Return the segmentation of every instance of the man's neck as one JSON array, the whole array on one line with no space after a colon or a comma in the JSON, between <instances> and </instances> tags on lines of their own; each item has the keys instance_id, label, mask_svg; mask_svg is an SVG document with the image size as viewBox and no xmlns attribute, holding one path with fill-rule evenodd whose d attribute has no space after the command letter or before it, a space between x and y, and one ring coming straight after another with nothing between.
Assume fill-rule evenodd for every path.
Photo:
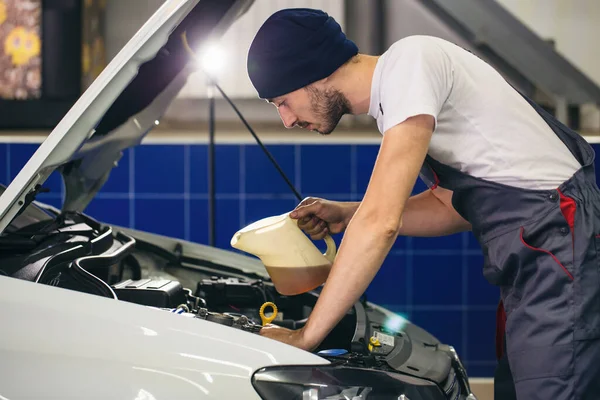
<instances>
[{"instance_id":1,"label":"man's neck","mask_svg":"<svg viewBox=\"0 0 600 400\"><path fill-rule=\"evenodd\" d=\"M356 62L352 62L346 65L335 72L333 76L332 85L343 93L350 103L352 115L358 115L368 113L370 106L371 91L372 81L376 65L379 57L359 54Z\"/></svg>"}]
</instances>

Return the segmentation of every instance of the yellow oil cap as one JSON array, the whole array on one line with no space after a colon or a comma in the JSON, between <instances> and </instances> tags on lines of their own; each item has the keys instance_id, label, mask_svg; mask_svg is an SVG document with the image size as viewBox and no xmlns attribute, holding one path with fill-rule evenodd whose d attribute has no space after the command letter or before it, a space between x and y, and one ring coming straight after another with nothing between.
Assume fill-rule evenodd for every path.
<instances>
[{"instance_id":1,"label":"yellow oil cap","mask_svg":"<svg viewBox=\"0 0 600 400\"><path fill-rule=\"evenodd\" d=\"M269 324L276 318L278 310L275 304L271 302L265 302L261 307L259 311L259 314L261 318L263 326ZM264 312L267 307L271 307L273 310L273 314L269 317L265 317Z\"/></svg>"}]
</instances>

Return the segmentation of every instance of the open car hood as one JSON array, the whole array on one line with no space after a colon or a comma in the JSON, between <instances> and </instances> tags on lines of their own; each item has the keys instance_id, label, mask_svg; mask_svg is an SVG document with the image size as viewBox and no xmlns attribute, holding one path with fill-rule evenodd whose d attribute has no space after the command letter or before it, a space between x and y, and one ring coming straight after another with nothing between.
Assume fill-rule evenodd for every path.
<instances>
[{"instance_id":1,"label":"open car hood","mask_svg":"<svg viewBox=\"0 0 600 400\"><path fill-rule=\"evenodd\" d=\"M110 172L117 164L125 149L139 144L143 138L155 125L187 81L188 76L197 68L193 59L185 48L183 38L184 32L192 49L201 49L207 42L220 36L250 7L254 0L166 0L163 4L122 49L78 100L41 145L0 197L0 234L7 227L20 210L33 200L48 176L58 168L63 177L66 191L63 211L82 212L109 177Z\"/></svg>"}]
</instances>

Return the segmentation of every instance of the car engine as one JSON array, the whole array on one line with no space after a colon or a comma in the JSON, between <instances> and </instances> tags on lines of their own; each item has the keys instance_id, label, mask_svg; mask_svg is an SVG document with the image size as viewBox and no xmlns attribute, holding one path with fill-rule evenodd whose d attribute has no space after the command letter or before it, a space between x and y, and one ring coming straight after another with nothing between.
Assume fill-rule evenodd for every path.
<instances>
[{"instance_id":1,"label":"car engine","mask_svg":"<svg viewBox=\"0 0 600 400\"><path fill-rule=\"evenodd\" d=\"M129 279L114 285L115 293L122 300L155 307L190 318L197 318L258 334L262 325L261 317L263 305L276 305L276 316L272 323L295 330L303 326L317 298L311 294L289 297L278 295L273 286L261 280L245 280L213 276L197 283L196 292L184 288L176 281L146 279L135 281ZM393 372L399 372L438 383L448 400L471 399L466 382L466 373L454 350L448 346L438 343L419 340L406 334L401 328L394 329L381 323L377 312L364 302L358 302L316 351L323 357L335 363L360 368L371 368Z\"/></svg>"},{"instance_id":2,"label":"car engine","mask_svg":"<svg viewBox=\"0 0 600 400\"><path fill-rule=\"evenodd\" d=\"M60 214L54 219L42 220L11 229L0 238L0 273L15 278L111 298L162 310L189 318L197 318L255 334L260 332L264 319L282 327L297 329L304 326L319 296L319 289L295 296L285 296L278 293L272 283L267 279L207 260L186 256L180 245L168 249L103 225L82 214ZM390 321L390 315L371 304L363 296L344 317L314 352L335 365L390 372L434 383L439 388L440 400L456 400L475 399L470 390L466 373L454 349L441 343L425 331L406 321ZM274 313L264 314L270 307Z\"/></svg>"}]
</instances>

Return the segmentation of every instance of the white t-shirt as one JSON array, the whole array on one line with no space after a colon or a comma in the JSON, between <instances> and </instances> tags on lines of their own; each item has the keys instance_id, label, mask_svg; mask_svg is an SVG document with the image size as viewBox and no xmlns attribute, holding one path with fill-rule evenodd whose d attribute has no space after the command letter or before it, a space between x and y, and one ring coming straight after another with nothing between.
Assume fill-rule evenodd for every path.
<instances>
[{"instance_id":1,"label":"white t-shirt","mask_svg":"<svg viewBox=\"0 0 600 400\"><path fill-rule=\"evenodd\" d=\"M426 36L412 36L397 41L378 60L372 82L369 116L375 117L381 134L413 115L428 114L434 116L436 125L428 152L434 159L470 175L491 181L522 188L546 190L556 188L580 168L580 164L542 118L517 91L513 89L497 71L476 56L454 44L439 38Z\"/></svg>"}]
</instances>

